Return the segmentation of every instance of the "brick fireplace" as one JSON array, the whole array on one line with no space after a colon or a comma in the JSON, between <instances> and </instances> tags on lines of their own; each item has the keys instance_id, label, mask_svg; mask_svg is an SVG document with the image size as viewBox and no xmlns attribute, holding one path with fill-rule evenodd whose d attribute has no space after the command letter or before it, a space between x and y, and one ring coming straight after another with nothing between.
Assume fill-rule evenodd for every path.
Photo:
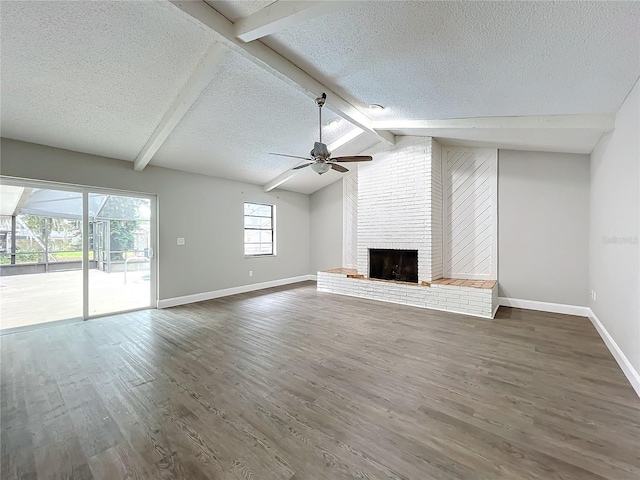
<instances>
[{"instance_id":1,"label":"brick fireplace","mask_svg":"<svg viewBox=\"0 0 640 480\"><path fill-rule=\"evenodd\" d=\"M353 270L338 269L318 273L318 290L335 293L423 307L457 312L492 318L497 307L497 281L464 283L457 280L451 283L443 279L443 205L442 154L440 145L431 138L398 136L395 146L379 147L369 153L374 154L374 162L359 165L357 176L347 180L350 198L345 198L345 205L352 205L357 211L345 211L345 222L356 219L356 238L344 247L356 250L345 252L345 258L357 258L357 268ZM375 255L380 252L386 252L386 261ZM412 252L402 255L398 252Z\"/></svg>"},{"instance_id":2,"label":"brick fireplace","mask_svg":"<svg viewBox=\"0 0 640 480\"><path fill-rule=\"evenodd\" d=\"M376 153L374 162L359 167L357 193L357 269L359 274L369 275L369 249L380 249L416 250L418 254L418 281L429 281L442 275L441 269L434 268L434 259L441 259L441 241L442 223L441 202L432 202L431 198L441 196L440 166L432 164L432 139L420 137L398 137L397 144Z\"/></svg>"}]
</instances>

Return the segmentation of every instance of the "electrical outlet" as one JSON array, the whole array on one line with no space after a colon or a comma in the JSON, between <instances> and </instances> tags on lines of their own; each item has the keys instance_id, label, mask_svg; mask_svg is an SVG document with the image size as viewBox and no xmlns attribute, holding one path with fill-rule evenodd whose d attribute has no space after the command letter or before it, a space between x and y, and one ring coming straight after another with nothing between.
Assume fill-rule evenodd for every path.
<instances>
[{"instance_id":1,"label":"electrical outlet","mask_svg":"<svg viewBox=\"0 0 640 480\"><path fill-rule=\"evenodd\" d=\"M177 244L178 246L182 246L185 245L185 238L177 238Z\"/></svg>"},{"instance_id":2,"label":"electrical outlet","mask_svg":"<svg viewBox=\"0 0 640 480\"><path fill-rule=\"evenodd\" d=\"M593 295L592 296L594 303L596 300L596 291L595 290L593 291L592 292Z\"/></svg>"},{"instance_id":3,"label":"electrical outlet","mask_svg":"<svg viewBox=\"0 0 640 480\"><path fill-rule=\"evenodd\" d=\"M253 275L253 271L249 271L249 276L252 277Z\"/></svg>"}]
</instances>

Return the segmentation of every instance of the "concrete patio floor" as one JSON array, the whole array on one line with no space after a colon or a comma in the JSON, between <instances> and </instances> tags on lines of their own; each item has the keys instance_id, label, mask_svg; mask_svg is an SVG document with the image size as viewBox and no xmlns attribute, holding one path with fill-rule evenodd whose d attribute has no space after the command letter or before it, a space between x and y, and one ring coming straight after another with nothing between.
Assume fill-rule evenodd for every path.
<instances>
[{"instance_id":1,"label":"concrete patio floor","mask_svg":"<svg viewBox=\"0 0 640 480\"><path fill-rule=\"evenodd\" d=\"M20 275L0 277L0 330L82 317L82 270ZM135 271L127 273L127 284L124 283L124 272L107 273L96 270L89 270L89 315L100 315L138 308L148 307L150 303L150 294L149 271Z\"/></svg>"}]
</instances>

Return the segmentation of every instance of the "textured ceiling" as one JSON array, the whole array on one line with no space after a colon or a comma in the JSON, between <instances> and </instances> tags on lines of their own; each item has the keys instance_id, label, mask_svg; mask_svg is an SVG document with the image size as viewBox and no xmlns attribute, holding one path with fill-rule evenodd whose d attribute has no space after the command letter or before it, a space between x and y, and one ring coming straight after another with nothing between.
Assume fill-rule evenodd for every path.
<instances>
[{"instance_id":1,"label":"textured ceiling","mask_svg":"<svg viewBox=\"0 0 640 480\"><path fill-rule=\"evenodd\" d=\"M616 112L640 74L640 2L442 2L430 1L408 2L360 2L268 37L265 41L313 76L336 86L335 91L362 107L370 103L381 103L388 109L375 115L380 119L437 119L471 117Z\"/></svg>"},{"instance_id":2,"label":"textured ceiling","mask_svg":"<svg viewBox=\"0 0 640 480\"><path fill-rule=\"evenodd\" d=\"M216 176L262 184L297 164L300 160L267 155L271 152L307 156L318 138L318 109L313 100L288 86L240 55L230 52L214 78L153 158L151 164ZM355 127L341 119L337 126L323 127L323 140L328 144ZM323 125L336 116L326 106L323 110Z\"/></svg>"},{"instance_id":3,"label":"textured ceiling","mask_svg":"<svg viewBox=\"0 0 640 480\"><path fill-rule=\"evenodd\" d=\"M603 130L591 129L548 129L524 128L518 129L514 128L506 129L452 129L424 129L398 130L394 133L401 135L428 136L435 137L441 144L474 147L487 147L507 149L548 152L575 153L590 154L603 134Z\"/></svg>"},{"instance_id":4,"label":"textured ceiling","mask_svg":"<svg viewBox=\"0 0 640 480\"><path fill-rule=\"evenodd\" d=\"M418 119L615 112L640 74L640 2L434 2L362 1L263 39L266 43L358 107L373 120ZM133 161L200 62L215 36L206 27L166 1L4 1L0 1L1 38L1 133L5 137ZM314 101L237 53L228 54L211 82L160 148L150 163L176 169L263 184L297 164L298 160L269 156L268 151L306 156L317 138L317 110ZM396 131L400 134L439 135L446 142L588 153L600 134L592 131L475 130ZM207 1L232 22L256 12L274 2L270 0ZM279 187L308 194L341 177L333 171L321 177L306 170ZM363 135L334 153L357 154L376 140L373 136ZM354 128L342 119L340 125L324 130L327 144ZM383 111L369 111L365 105L378 102L388 107ZM325 122L334 115L327 108Z\"/></svg>"},{"instance_id":5,"label":"textured ceiling","mask_svg":"<svg viewBox=\"0 0 640 480\"><path fill-rule=\"evenodd\" d=\"M163 2L75 2L1 1L1 12L2 136L37 143L128 160L133 160L142 148L173 99L185 84L212 40L210 34L196 24L176 15L173 5Z\"/></svg>"},{"instance_id":6,"label":"textured ceiling","mask_svg":"<svg viewBox=\"0 0 640 480\"><path fill-rule=\"evenodd\" d=\"M230 0L232 1L205 0L207 3L228 19L234 22L241 18L251 15L275 2L277 0Z\"/></svg>"}]
</instances>

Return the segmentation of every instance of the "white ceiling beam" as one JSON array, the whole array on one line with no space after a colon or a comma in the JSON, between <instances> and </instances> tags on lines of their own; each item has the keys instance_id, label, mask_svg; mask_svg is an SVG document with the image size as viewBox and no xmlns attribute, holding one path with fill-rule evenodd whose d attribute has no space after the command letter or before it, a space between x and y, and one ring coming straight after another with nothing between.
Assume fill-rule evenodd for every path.
<instances>
[{"instance_id":1,"label":"white ceiling beam","mask_svg":"<svg viewBox=\"0 0 640 480\"><path fill-rule=\"evenodd\" d=\"M296 170L290 169L276 177L263 186L263 192L269 192L274 189L281 185L290 179L298 174L302 170ZM301 162L295 166L303 164L307 162Z\"/></svg>"},{"instance_id":2,"label":"white ceiling beam","mask_svg":"<svg viewBox=\"0 0 640 480\"><path fill-rule=\"evenodd\" d=\"M571 115L525 116L497 117L485 117L438 120L388 120L371 122L374 129L383 130L440 129L561 129L580 129L610 131L615 128L615 114L576 114Z\"/></svg>"},{"instance_id":3,"label":"white ceiling beam","mask_svg":"<svg viewBox=\"0 0 640 480\"><path fill-rule=\"evenodd\" d=\"M364 133L363 129L355 128L349 132L328 145L327 144L327 149L331 152L345 145Z\"/></svg>"},{"instance_id":4,"label":"white ceiling beam","mask_svg":"<svg viewBox=\"0 0 640 480\"><path fill-rule=\"evenodd\" d=\"M375 130L372 125L372 121L354 106L334 92L327 86L319 82L290 61L258 40L248 43L243 42L236 37L235 25L209 5L203 1L177 0L168 0L174 5L194 19L211 29L217 40L278 78L284 81L297 90L314 99L323 93L327 94L326 105L339 115L366 132L389 144L395 144L395 137L391 132Z\"/></svg>"},{"instance_id":5,"label":"white ceiling beam","mask_svg":"<svg viewBox=\"0 0 640 480\"><path fill-rule=\"evenodd\" d=\"M347 2L337 1L301 1L279 0L253 14L238 20L235 24L235 36L244 42L250 42L299 24L343 7L347 4Z\"/></svg>"},{"instance_id":6,"label":"white ceiling beam","mask_svg":"<svg viewBox=\"0 0 640 480\"><path fill-rule=\"evenodd\" d=\"M217 42L211 46L195 71L190 77L186 85L175 99L134 161L134 170L139 171L144 169L202 92L209 84L214 77L220 64L229 51L222 43Z\"/></svg>"}]
</instances>

